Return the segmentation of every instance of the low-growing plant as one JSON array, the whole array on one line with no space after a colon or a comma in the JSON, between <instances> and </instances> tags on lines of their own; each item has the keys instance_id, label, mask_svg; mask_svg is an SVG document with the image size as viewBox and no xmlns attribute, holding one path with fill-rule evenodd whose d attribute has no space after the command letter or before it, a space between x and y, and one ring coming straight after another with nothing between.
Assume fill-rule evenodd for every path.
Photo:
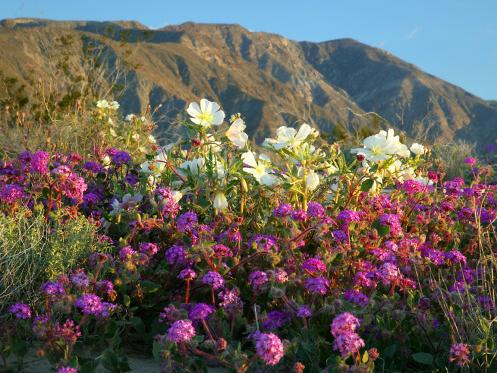
<instances>
[{"instance_id":1,"label":"low-growing plant","mask_svg":"<svg viewBox=\"0 0 497 373\"><path fill-rule=\"evenodd\" d=\"M42 209L29 209L23 208L10 215L0 215L0 304L2 308L16 300L26 302L35 302L39 295L38 289L42 283L56 278L67 271L80 265L94 252L105 252L107 244L99 241L95 226L83 216L68 217L61 214L53 214L52 221L47 223Z\"/></svg>"},{"instance_id":2,"label":"low-growing plant","mask_svg":"<svg viewBox=\"0 0 497 373\"><path fill-rule=\"evenodd\" d=\"M107 253L97 249L77 268L71 269L40 286L39 299L30 305L19 302L9 305L2 341L2 352L21 351L28 342L60 372L94 372L99 366L111 371L128 371L126 352L151 352L164 372L178 371L195 372L216 369L239 372L456 371L492 370L495 366L495 234L497 187L488 183L492 169L471 156L463 160L464 178L448 179L434 168L429 148L420 144L405 145L392 129L365 137L362 146L346 152L337 144L318 143L319 133L305 122L297 128L281 127L256 150L248 139L242 117L236 114L227 122L219 105L204 99L187 107L188 119L183 122L187 136L141 159L115 148L94 152L89 160L75 154L25 152L8 160L0 170L0 209L7 219L30 211L52 227L57 227L57 215L84 218L100 230L99 240L113 246ZM113 104L106 101L105 116Z\"/></svg>"}]
</instances>

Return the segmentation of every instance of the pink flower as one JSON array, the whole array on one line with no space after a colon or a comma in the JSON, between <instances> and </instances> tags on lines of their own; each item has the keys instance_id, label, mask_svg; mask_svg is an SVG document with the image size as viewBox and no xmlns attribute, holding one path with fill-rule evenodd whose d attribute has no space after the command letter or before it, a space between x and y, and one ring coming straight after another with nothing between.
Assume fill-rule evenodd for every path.
<instances>
[{"instance_id":1,"label":"pink flower","mask_svg":"<svg viewBox=\"0 0 497 373\"><path fill-rule=\"evenodd\" d=\"M273 366L277 364L280 361L284 354L284 350L283 345L279 337L272 333L263 333L257 332L254 337L255 337L256 351L258 356L268 364L268 365Z\"/></svg>"},{"instance_id":2,"label":"pink flower","mask_svg":"<svg viewBox=\"0 0 497 373\"><path fill-rule=\"evenodd\" d=\"M451 346L450 351L450 356L449 360L450 362L454 362L455 361L458 366L462 367L470 363L469 357L470 351L469 345L468 344L460 343L456 343Z\"/></svg>"},{"instance_id":3,"label":"pink flower","mask_svg":"<svg viewBox=\"0 0 497 373\"><path fill-rule=\"evenodd\" d=\"M360 325L360 321L355 316L348 312L344 312L334 318L331 325L331 333L336 339L340 334L355 332Z\"/></svg>"},{"instance_id":4,"label":"pink flower","mask_svg":"<svg viewBox=\"0 0 497 373\"><path fill-rule=\"evenodd\" d=\"M182 343L189 342L195 335L195 330L190 320L178 320L172 324L168 330L166 338L169 342Z\"/></svg>"}]
</instances>

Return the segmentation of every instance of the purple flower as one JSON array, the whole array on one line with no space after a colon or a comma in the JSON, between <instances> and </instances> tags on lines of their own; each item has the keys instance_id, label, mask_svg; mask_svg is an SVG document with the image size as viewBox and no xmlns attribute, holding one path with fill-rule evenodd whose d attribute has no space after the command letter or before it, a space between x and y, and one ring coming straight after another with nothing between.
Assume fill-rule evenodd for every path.
<instances>
[{"instance_id":1,"label":"purple flower","mask_svg":"<svg viewBox=\"0 0 497 373\"><path fill-rule=\"evenodd\" d=\"M218 257L231 257L234 255L233 254L230 248L222 244L215 244L217 245L213 245L211 248L214 252L214 254Z\"/></svg>"},{"instance_id":2,"label":"purple flower","mask_svg":"<svg viewBox=\"0 0 497 373\"><path fill-rule=\"evenodd\" d=\"M468 364L470 363L469 354L470 356L470 349L468 344L460 343L456 343L451 346L450 351L450 356L449 360L450 362L454 362L454 360L459 367L463 367Z\"/></svg>"},{"instance_id":3,"label":"purple flower","mask_svg":"<svg viewBox=\"0 0 497 373\"><path fill-rule=\"evenodd\" d=\"M9 307L9 312L14 315L17 319L29 319L31 316L31 309L27 304L21 303L17 303L12 305Z\"/></svg>"},{"instance_id":4,"label":"purple flower","mask_svg":"<svg viewBox=\"0 0 497 373\"><path fill-rule=\"evenodd\" d=\"M180 205L176 201L174 192L172 189L168 188L161 187L161 188L156 189L155 193L159 196L160 202L161 213L167 217L175 217L180 209Z\"/></svg>"},{"instance_id":5,"label":"purple flower","mask_svg":"<svg viewBox=\"0 0 497 373\"><path fill-rule=\"evenodd\" d=\"M307 318L312 316L312 312L311 308L307 305L300 305L297 311L297 316L303 318Z\"/></svg>"},{"instance_id":6,"label":"purple flower","mask_svg":"<svg viewBox=\"0 0 497 373\"><path fill-rule=\"evenodd\" d=\"M305 221L307 218L307 214L305 210L301 209L296 209L298 210L292 210L291 213L291 218L295 221Z\"/></svg>"},{"instance_id":7,"label":"purple flower","mask_svg":"<svg viewBox=\"0 0 497 373\"><path fill-rule=\"evenodd\" d=\"M472 167L476 164L477 161L476 158L472 157L468 157L464 159L464 163L468 164L471 168Z\"/></svg>"},{"instance_id":8,"label":"purple flower","mask_svg":"<svg viewBox=\"0 0 497 373\"><path fill-rule=\"evenodd\" d=\"M391 282L401 278L401 273L399 269L396 265L392 263L387 262L383 264L382 264L378 272L380 278L385 285L389 285Z\"/></svg>"},{"instance_id":9,"label":"purple flower","mask_svg":"<svg viewBox=\"0 0 497 373\"><path fill-rule=\"evenodd\" d=\"M77 200L82 202L84 193L87 189L87 185L84 179L76 174L71 173L62 185L64 193L69 198Z\"/></svg>"},{"instance_id":10,"label":"purple flower","mask_svg":"<svg viewBox=\"0 0 497 373\"><path fill-rule=\"evenodd\" d=\"M390 228L390 234L393 236L397 236L401 234L402 233L402 229L399 215L395 214L384 214L379 217L379 221L381 225L385 226Z\"/></svg>"},{"instance_id":11,"label":"purple flower","mask_svg":"<svg viewBox=\"0 0 497 373\"><path fill-rule=\"evenodd\" d=\"M89 161L84 164L83 163L83 168L95 174L102 173L104 170L103 166L96 162L90 161Z\"/></svg>"},{"instance_id":12,"label":"purple flower","mask_svg":"<svg viewBox=\"0 0 497 373\"><path fill-rule=\"evenodd\" d=\"M222 276L217 272L213 271L209 271L202 277L201 281L203 284L211 286L213 289L217 289L223 287L224 285L224 280Z\"/></svg>"},{"instance_id":13,"label":"purple flower","mask_svg":"<svg viewBox=\"0 0 497 373\"><path fill-rule=\"evenodd\" d=\"M307 208L307 215L311 217L317 218L321 218L325 216L326 215L326 211L325 209L320 203L316 202L309 202Z\"/></svg>"},{"instance_id":14,"label":"purple flower","mask_svg":"<svg viewBox=\"0 0 497 373\"><path fill-rule=\"evenodd\" d=\"M258 250L260 250L266 252L270 252L272 251L277 252L279 248L277 243L277 239L274 236L261 234L258 234L254 236L248 241L248 246L250 247L254 247Z\"/></svg>"},{"instance_id":15,"label":"purple flower","mask_svg":"<svg viewBox=\"0 0 497 373\"><path fill-rule=\"evenodd\" d=\"M292 211L292 207L291 205L286 203L282 203L273 210L273 216L279 218L288 216L291 212Z\"/></svg>"},{"instance_id":16,"label":"purple flower","mask_svg":"<svg viewBox=\"0 0 497 373\"><path fill-rule=\"evenodd\" d=\"M281 359L284 355L284 351L283 344L278 336L272 333L264 333L256 332L254 336L255 340L257 354L261 359L265 361L267 365L273 366L277 364Z\"/></svg>"},{"instance_id":17,"label":"purple flower","mask_svg":"<svg viewBox=\"0 0 497 373\"><path fill-rule=\"evenodd\" d=\"M278 268L270 272L271 276L274 282L275 281L277 283L284 283L288 281L288 273L284 270L280 268Z\"/></svg>"},{"instance_id":18,"label":"purple flower","mask_svg":"<svg viewBox=\"0 0 497 373\"><path fill-rule=\"evenodd\" d=\"M88 276L86 275L82 269L78 269L74 274L72 274L70 278L72 283L78 288L81 289L87 288L90 284L90 280Z\"/></svg>"},{"instance_id":19,"label":"purple flower","mask_svg":"<svg viewBox=\"0 0 497 373\"><path fill-rule=\"evenodd\" d=\"M130 186L134 186L138 183L139 179L138 176L132 173L128 173L125 177L124 179Z\"/></svg>"},{"instance_id":20,"label":"purple flower","mask_svg":"<svg viewBox=\"0 0 497 373\"><path fill-rule=\"evenodd\" d=\"M135 257L137 253L136 251L129 246L124 246L119 252L119 256L122 261L129 261Z\"/></svg>"},{"instance_id":21,"label":"purple flower","mask_svg":"<svg viewBox=\"0 0 497 373\"><path fill-rule=\"evenodd\" d=\"M198 303L193 306L190 310L188 314L189 319L194 320L203 320L207 319L208 316L215 311L214 307L210 305L203 303Z\"/></svg>"},{"instance_id":22,"label":"purple flower","mask_svg":"<svg viewBox=\"0 0 497 373\"><path fill-rule=\"evenodd\" d=\"M89 294L84 294L78 298L75 302L75 306L81 310L85 314L99 316L101 315L104 309L101 298L95 294L87 293Z\"/></svg>"},{"instance_id":23,"label":"purple flower","mask_svg":"<svg viewBox=\"0 0 497 373\"><path fill-rule=\"evenodd\" d=\"M47 174L49 171L48 167L49 159L50 157L48 153L43 151L37 151L32 155L31 160L31 172L36 173L43 174Z\"/></svg>"},{"instance_id":24,"label":"purple flower","mask_svg":"<svg viewBox=\"0 0 497 373\"><path fill-rule=\"evenodd\" d=\"M108 280L100 280L102 281L98 281L95 286L98 291L103 293L107 295L108 296L112 296L114 293L114 286L112 282Z\"/></svg>"},{"instance_id":25,"label":"purple flower","mask_svg":"<svg viewBox=\"0 0 497 373\"><path fill-rule=\"evenodd\" d=\"M341 221L346 224L348 224L352 222L356 222L360 221L360 216L358 212L351 210L343 210L338 214L337 219Z\"/></svg>"},{"instance_id":26,"label":"purple flower","mask_svg":"<svg viewBox=\"0 0 497 373\"><path fill-rule=\"evenodd\" d=\"M326 272L326 266L324 262L321 259L317 258L309 258L302 264L302 268L308 273L313 276L315 276L321 273Z\"/></svg>"},{"instance_id":27,"label":"purple flower","mask_svg":"<svg viewBox=\"0 0 497 373\"><path fill-rule=\"evenodd\" d=\"M343 359L353 353L357 353L365 346L364 342L358 334L354 333L346 333L338 335L335 339L334 344L334 349L339 351Z\"/></svg>"},{"instance_id":28,"label":"purple flower","mask_svg":"<svg viewBox=\"0 0 497 373\"><path fill-rule=\"evenodd\" d=\"M165 253L165 258L168 264L173 265L181 265L185 263L186 259L186 253L183 247L179 245L174 245L168 249Z\"/></svg>"},{"instance_id":29,"label":"purple flower","mask_svg":"<svg viewBox=\"0 0 497 373\"><path fill-rule=\"evenodd\" d=\"M5 184L0 191L0 201L2 201L8 204L11 204L24 197L25 195L24 189L20 186L15 184Z\"/></svg>"},{"instance_id":30,"label":"purple flower","mask_svg":"<svg viewBox=\"0 0 497 373\"><path fill-rule=\"evenodd\" d=\"M360 325L359 319L350 313L344 312L335 317L332 322L331 327L331 334L336 338L342 334L346 334L355 332Z\"/></svg>"},{"instance_id":31,"label":"purple flower","mask_svg":"<svg viewBox=\"0 0 497 373\"><path fill-rule=\"evenodd\" d=\"M195 330L190 320L178 320L171 325L168 330L166 338L169 342L182 343L189 342L195 335Z\"/></svg>"},{"instance_id":32,"label":"purple flower","mask_svg":"<svg viewBox=\"0 0 497 373\"><path fill-rule=\"evenodd\" d=\"M239 290L235 288L236 289L225 289L219 293L219 297L222 302L218 305L228 312L232 313L241 309L243 304L240 298L239 294Z\"/></svg>"},{"instance_id":33,"label":"purple flower","mask_svg":"<svg viewBox=\"0 0 497 373\"><path fill-rule=\"evenodd\" d=\"M127 163L131 161L131 157L127 152L123 151L115 151L111 156L111 157L116 166L120 166Z\"/></svg>"},{"instance_id":34,"label":"purple flower","mask_svg":"<svg viewBox=\"0 0 497 373\"><path fill-rule=\"evenodd\" d=\"M369 298L364 294L363 293L356 289L348 289L344 294L344 298L348 301L352 303L356 304L362 307L363 307L367 306L369 302Z\"/></svg>"},{"instance_id":35,"label":"purple flower","mask_svg":"<svg viewBox=\"0 0 497 373\"><path fill-rule=\"evenodd\" d=\"M180 215L177 220L177 228L179 232L191 232L198 222L198 218L196 214L193 212L189 211Z\"/></svg>"},{"instance_id":36,"label":"purple flower","mask_svg":"<svg viewBox=\"0 0 497 373\"><path fill-rule=\"evenodd\" d=\"M77 369L72 367L60 367L59 369L58 367L57 373L77 373Z\"/></svg>"},{"instance_id":37,"label":"purple flower","mask_svg":"<svg viewBox=\"0 0 497 373\"><path fill-rule=\"evenodd\" d=\"M466 258L460 251L456 250L452 250L450 251L445 253L445 258L451 263L458 263L464 266L466 265Z\"/></svg>"},{"instance_id":38,"label":"purple flower","mask_svg":"<svg viewBox=\"0 0 497 373\"><path fill-rule=\"evenodd\" d=\"M275 310L268 312L267 315L266 319L263 321L262 326L264 329L273 330L281 327L285 325L290 319L289 315L286 313L281 311Z\"/></svg>"},{"instance_id":39,"label":"purple flower","mask_svg":"<svg viewBox=\"0 0 497 373\"><path fill-rule=\"evenodd\" d=\"M183 269L178 275L178 279L189 280L195 279L197 275L196 275L195 271L190 268L185 268L187 269Z\"/></svg>"},{"instance_id":40,"label":"purple flower","mask_svg":"<svg viewBox=\"0 0 497 373\"><path fill-rule=\"evenodd\" d=\"M140 252L149 256L153 256L154 255L159 251L159 248L156 244L152 243L141 243L140 246Z\"/></svg>"},{"instance_id":41,"label":"purple flower","mask_svg":"<svg viewBox=\"0 0 497 373\"><path fill-rule=\"evenodd\" d=\"M268 277L266 273L262 271L255 271L251 272L248 278L248 281L253 289L253 290L257 290L262 286L268 282Z\"/></svg>"},{"instance_id":42,"label":"purple flower","mask_svg":"<svg viewBox=\"0 0 497 373\"><path fill-rule=\"evenodd\" d=\"M317 294L324 295L328 292L329 282L326 278L322 277L317 277L315 278L309 278L305 280L305 284L304 285L306 290L312 293Z\"/></svg>"},{"instance_id":43,"label":"purple flower","mask_svg":"<svg viewBox=\"0 0 497 373\"><path fill-rule=\"evenodd\" d=\"M41 286L41 290L45 295L54 297L56 296L60 296L65 294L65 290L63 285L59 282L46 282Z\"/></svg>"},{"instance_id":44,"label":"purple flower","mask_svg":"<svg viewBox=\"0 0 497 373\"><path fill-rule=\"evenodd\" d=\"M35 335L40 339L45 338L47 332L49 327L49 317L46 315L39 315L34 318L32 325L32 330Z\"/></svg>"}]
</instances>

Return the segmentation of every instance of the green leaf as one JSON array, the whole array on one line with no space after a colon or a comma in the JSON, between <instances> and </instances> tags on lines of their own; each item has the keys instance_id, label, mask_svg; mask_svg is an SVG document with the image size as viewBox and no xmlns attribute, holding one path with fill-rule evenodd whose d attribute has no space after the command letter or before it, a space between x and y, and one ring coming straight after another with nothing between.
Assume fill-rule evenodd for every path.
<instances>
[{"instance_id":1,"label":"green leaf","mask_svg":"<svg viewBox=\"0 0 497 373\"><path fill-rule=\"evenodd\" d=\"M98 365L98 361L92 359L82 364L82 365L79 371L81 373L94 373Z\"/></svg>"},{"instance_id":2,"label":"green leaf","mask_svg":"<svg viewBox=\"0 0 497 373\"><path fill-rule=\"evenodd\" d=\"M131 325L135 328L136 331L140 333L144 333L145 331L145 325L143 321L140 317L138 317L134 316L136 317L132 317L130 321L131 321Z\"/></svg>"},{"instance_id":3,"label":"green leaf","mask_svg":"<svg viewBox=\"0 0 497 373\"><path fill-rule=\"evenodd\" d=\"M128 308L130 304L131 300L129 296L126 294L124 295L123 296L123 302L124 306Z\"/></svg>"},{"instance_id":4,"label":"green leaf","mask_svg":"<svg viewBox=\"0 0 497 373\"><path fill-rule=\"evenodd\" d=\"M365 365L369 360L369 356L368 351L365 351L362 357L362 361Z\"/></svg>"},{"instance_id":5,"label":"green leaf","mask_svg":"<svg viewBox=\"0 0 497 373\"><path fill-rule=\"evenodd\" d=\"M145 280L141 282L141 285L143 289L144 293L152 293L156 292L160 289L160 285L154 282L147 280Z\"/></svg>"},{"instance_id":6,"label":"green leaf","mask_svg":"<svg viewBox=\"0 0 497 373\"><path fill-rule=\"evenodd\" d=\"M113 351L109 349L106 349L102 355L101 359L103 367L108 370L113 371L118 367L119 361L117 354Z\"/></svg>"},{"instance_id":7,"label":"green leaf","mask_svg":"<svg viewBox=\"0 0 497 373\"><path fill-rule=\"evenodd\" d=\"M433 363L433 355L428 353L423 352L419 352L419 353L412 354L412 358L417 362L421 364L428 365L432 365Z\"/></svg>"},{"instance_id":8,"label":"green leaf","mask_svg":"<svg viewBox=\"0 0 497 373\"><path fill-rule=\"evenodd\" d=\"M370 179L366 179L368 180L363 181L361 185L361 191L365 192L369 191L372 187L374 183L374 180Z\"/></svg>"}]
</instances>

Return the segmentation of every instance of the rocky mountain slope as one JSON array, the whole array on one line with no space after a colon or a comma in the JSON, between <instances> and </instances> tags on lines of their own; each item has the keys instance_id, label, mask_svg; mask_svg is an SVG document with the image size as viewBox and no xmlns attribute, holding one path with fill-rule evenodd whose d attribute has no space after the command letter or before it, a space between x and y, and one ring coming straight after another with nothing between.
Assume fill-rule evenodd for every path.
<instances>
[{"instance_id":1,"label":"rocky mountain slope","mask_svg":"<svg viewBox=\"0 0 497 373\"><path fill-rule=\"evenodd\" d=\"M375 112L385 119L384 126L392 126L412 138L430 142L445 142L463 139L483 145L497 139L497 105L495 101L486 101L429 74L383 50L349 39L334 40L318 43L293 41L277 35L259 32L251 32L237 25L187 23L151 31L137 22L61 22L33 19L16 19L0 21L0 70L7 76L16 76L22 80L33 74L44 80L49 63L50 46L54 38L69 34L74 42L74 58L80 58L81 45L91 40L105 45L107 68L111 71L116 65L125 66L125 74L120 78L127 88L120 100L124 113L138 112L149 104L155 109L160 123L159 132L162 137L171 137L177 129L170 124L181 115L188 102L204 97L220 102L228 114L240 112L244 114L250 134L260 141L278 126L306 121L329 133L337 124L352 133L371 125L374 116L368 113Z\"/></svg>"}]
</instances>

